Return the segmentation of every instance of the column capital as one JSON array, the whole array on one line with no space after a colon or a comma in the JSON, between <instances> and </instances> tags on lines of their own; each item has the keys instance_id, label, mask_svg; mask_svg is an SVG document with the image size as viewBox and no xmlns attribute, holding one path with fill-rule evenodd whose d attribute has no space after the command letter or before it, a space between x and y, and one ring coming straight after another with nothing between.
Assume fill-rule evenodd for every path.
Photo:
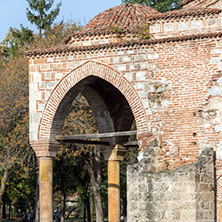
<instances>
[{"instance_id":1,"label":"column capital","mask_svg":"<svg viewBox=\"0 0 222 222\"><path fill-rule=\"evenodd\" d=\"M112 161L123 161L124 156L125 156L126 151L127 153L127 148L121 145L118 144L114 146L104 146L101 150L101 151L104 156L105 160Z\"/></svg>"},{"instance_id":2,"label":"column capital","mask_svg":"<svg viewBox=\"0 0 222 222\"><path fill-rule=\"evenodd\" d=\"M55 157L57 152L61 145L60 143L55 140L49 139L40 139L42 140L34 141L30 141L30 143L38 158L43 157Z\"/></svg>"}]
</instances>

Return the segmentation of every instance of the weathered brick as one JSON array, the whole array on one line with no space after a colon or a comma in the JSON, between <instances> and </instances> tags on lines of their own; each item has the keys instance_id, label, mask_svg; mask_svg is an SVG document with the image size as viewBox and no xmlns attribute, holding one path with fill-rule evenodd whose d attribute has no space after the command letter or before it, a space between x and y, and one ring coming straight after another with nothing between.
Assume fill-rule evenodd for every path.
<instances>
[{"instance_id":1,"label":"weathered brick","mask_svg":"<svg viewBox=\"0 0 222 222\"><path fill-rule=\"evenodd\" d=\"M221 102L222 88L221 75L222 45L221 34L214 38L212 34L207 37L202 33L221 33L221 19L218 12L210 13L203 9L200 14L194 16L195 11L186 11L190 16L180 16L181 11L170 13L169 17L151 21L150 27L152 39L143 44L135 35L131 34L119 37L115 34L99 33L88 36L72 36L68 44L75 47L87 46L98 44L93 48L87 47L87 51L81 49L71 52L67 52L65 56L55 54L34 56L29 60L30 82L30 139L34 140L52 138L52 133L60 132L59 124L52 124L59 105L61 105L66 94L81 81L85 83L88 77L93 75L96 80L103 79L112 85L114 90L118 89L125 98L129 105L135 118L138 132L151 132L152 136L141 139L140 144L141 152L145 151L153 140L158 142L158 157L155 161L160 169L171 170L197 162L200 152L207 147L212 147L216 152L217 177L222 176L221 125L221 117L222 109ZM180 178L184 182L179 183L176 177L170 179L166 176L154 176L158 181L153 188L157 190L156 196L170 199L166 218L172 218L168 221L192 221L196 212L191 207L194 203L191 199L193 188L188 182L186 192L181 191L179 187L184 186L185 177L187 182L195 180L181 173ZM147 221L150 211L148 206L155 206L155 202L148 202L146 198L142 198L140 194L145 188L139 183L149 184L154 181L150 176L142 177L133 174L128 176L139 186L134 186L136 195L129 195L132 200L129 207L133 211L129 213L129 221ZM176 198L183 199L187 197L191 200L183 205L189 208L189 213L180 211L175 203ZM200 221L204 219L212 221L208 212L204 211L199 214ZM158 191L163 184L167 192L173 190L178 193L169 192L164 196ZM222 199L222 184L217 191L218 197ZM198 189L207 189L207 184L201 184ZM165 187L164 181L168 181L169 187ZM209 209L213 210L213 205L209 202ZM147 209L147 212L138 212L140 209ZM134 40L132 46L126 41ZM161 214L157 211L152 211L157 216ZM138 204L140 199L144 201L142 205ZM146 219L138 219L142 214ZM208 207L202 202L204 210ZM204 198L210 198L207 193ZM59 118L63 119L63 112ZM147 166L143 166L145 172ZM109 104L111 108L114 104Z\"/></svg>"}]
</instances>

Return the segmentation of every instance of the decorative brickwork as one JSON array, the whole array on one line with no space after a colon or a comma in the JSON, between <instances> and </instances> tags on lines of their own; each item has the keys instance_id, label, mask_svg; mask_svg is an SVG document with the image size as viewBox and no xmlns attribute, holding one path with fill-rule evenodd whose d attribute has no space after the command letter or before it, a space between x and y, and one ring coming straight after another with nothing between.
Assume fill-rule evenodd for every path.
<instances>
[{"instance_id":1,"label":"decorative brickwork","mask_svg":"<svg viewBox=\"0 0 222 222\"><path fill-rule=\"evenodd\" d=\"M30 139L33 144L41 144L40 140L49 141L54 144L54 137L60 133L68 108L75 97L80 91L90 103L95 114L99 132L128 131L134 118L136 121L141 158L151 146L155 145L155 157L152 162L152 169L166 171L170 171L180 167L195 163L204 149L212 147L216 154L216 175L209 175L217 181L217 191L218 209L222 209L222 181L222 117L222 23L221 8L188 8L172 12L158 13L148 7L146 12L141 13L143 6L123 5L111 9L99 15L81 32L70 35L64 41L62 46L49 49L33 50L26 53L29 58L30 84ZM132 18L127 24L127 13L135 14L140 12L142 17L150 26L151 40L141 40L131 28ZM104 25L112 26L114 22L125 29L119 35L109 29L105 29ZM40 155L55 155L55 150L46 144L47 150L38 149ZM184 6L202 2L204 7L212 1L183 1ZM204 217L207 221L212 221L213 215L199 216L194 220L192 216L191 221L202 221ZM119 11L118 16L113 15L114 21L105 21L102 15L112 18L112 13ZM138 174L138 181L153 184L152 178L142 180L142 176ZM122 139L114 139L112 143L121 143ZM139 218L138 221L150 221L147 214L145 220ZM218 210L218 221L222 220L222 216ZM130 221L136 221L132 211ZM199 209L193 209L192 214L197 213ZM183 180L182 173L176 174ZM193 208L196 200L191 200ZM210 204L210 212L215 207ZM137 22L141 16L137 14ZM218 7L220 1L215 1ZM145 172L147 166L143 165ZM158 175L153 176L158 180ZM200 195L199 189L196 194ZM168 182L173 184L173 180ZM97 24L101 23L101 27ZM209 214L205 212L200 213Z\"/></svg>"},{"instance_id":2,"label":"decorative brickwork","mask_svg":"<svg viewBox=\"0 0 222 222\"><path fill-rule=\"evenodd\" d=\"M104 65L98 63L92 62L87 62L72 71L61 80L57 85L51 94L47 102L46 107L42 116L42 120L40 125L39 136L40 139L52 137L60 132L63 125L63 121L66 116L65 114L63 118L60 113L58 119L60 120L56 120L56 112L59 106L66 95L76 84L85 78L87 78L93 70L97 70L92 74L106 80L111 83L120 90L120 91L125 97L133 111L134 117L137 123L138 130L141 132L143 131L147 131L148 127L146 124L146 116L145 111L141 103L137 94L133 88L126 79L117 72L110 68ZM54 120L58 123L54 125L59 129L53 128L52 130L52 124Z\"/></svg>"}]
</instances>

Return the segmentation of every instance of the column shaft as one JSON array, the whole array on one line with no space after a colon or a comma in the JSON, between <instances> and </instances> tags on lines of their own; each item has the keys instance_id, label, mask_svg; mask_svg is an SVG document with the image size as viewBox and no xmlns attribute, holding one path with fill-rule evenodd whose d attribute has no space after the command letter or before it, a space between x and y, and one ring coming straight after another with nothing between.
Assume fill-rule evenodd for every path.
<instances>
[{"instance_id":1,"label":"column shaft","mask_svg":"<svg viewBox=\"0 0 222 222\"><path fill-rule=\"evenodd\" d=\"M53 158L51 157L43 157L39 158L39 187L40 209L40 222L53 222Z\"/></svg>"},{"instance_id":2,"label":"column shaft","mask_svg":"<svg viewBox=\"0 0 222 222\"><path fill-rule=\"evenodd\" d=\"M222 222L222 202L221 201L217 201L217 222Z\"/></svg>"},{"instance_id":3,"label":"column shaft","mask_svg":"<svg viewBox=\"0 0 222 222\"><path fill-rule=\"evenodd\" d=\"M112 222L120 222L120 162L118 161L108 160L108 211L109 209L108 213L109 221Z\"/></svg>"}]
</instances>

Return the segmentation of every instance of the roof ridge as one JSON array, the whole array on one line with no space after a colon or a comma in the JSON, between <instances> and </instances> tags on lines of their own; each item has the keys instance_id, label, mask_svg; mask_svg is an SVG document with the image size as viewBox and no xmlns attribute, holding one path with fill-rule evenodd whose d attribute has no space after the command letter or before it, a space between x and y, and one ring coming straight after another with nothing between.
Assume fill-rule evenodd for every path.
<instances>
[{"instance_id":1,"label":"roof ridge","mask_svg":"<svg viewBox=\"0 0 222 222\"><path fill-rule=\"evenodd\" d=\"M80 47L68 46L56 47L45 49L38 49L26 51L26 56L28 57L43 56L41 55L59 54L73 52L87 52L96 50L100 50L116 48L123 47L131 47L136 46L149 45L165 43L182 41L186 41L200 39L211 38L222 37L222 32L214 32L216 33L197 34L189 35L174 37L170 37L157 39L145 40L135 40L112 43L99 45L85 46Z\"/></svg>"},{"instance_id":2,"label":"roof ridge","mask_svg":"<svg viewBox=\"0 0 222 222\"><path fill-rule=\"evenodd\" d=\"M134 22L134 20L137 21L144 20L150 14L154 14L159 12L155 9L151 8L151 7L140 4L124 4L113 7L100 13L96 16L84 27L83 26L83 31L86 31L99 29L103 29L108 26L109 27L117 25L119 26L123 26ZM135 19L131 20L129 20L129 16Z\"/></svg>"},{"instance_id":3,"label":"roof ridge","mask_svg":"<svg viewBox=\"0 0 222 222\"><path fill-rule=\"evenodd\" d=\"M192 8L187 8L183 9L175 10L162 13L154 14L155 15L150 15L149 21L154 20L161 19L176 18L186 16L191 16L200 15L202 11L202 13L216 14L221 12L222 10L222 9L217 8L213 8L197 7L190 7Z\"/></svg>"},{"instance_id":4,"label":"roof ridge","mask_svg":"<svg viewBox=\"0 0 222 222\"><path fill-rule=\"evenodd\" d=\"M180 6L183 6L190 3L191 2L196 0L183 0L180 2Z\"/></svg>"}]
</instances>

